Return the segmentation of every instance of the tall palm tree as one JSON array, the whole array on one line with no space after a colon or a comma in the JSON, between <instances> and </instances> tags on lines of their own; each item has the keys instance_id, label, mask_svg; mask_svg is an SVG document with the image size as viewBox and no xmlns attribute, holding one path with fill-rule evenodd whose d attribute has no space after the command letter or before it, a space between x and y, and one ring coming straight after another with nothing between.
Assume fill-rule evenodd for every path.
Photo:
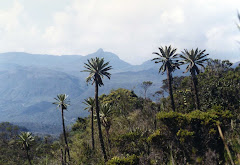
<instances>
[{"instance_id":1,"label":"tall palm tree","mask_svg":"<svg viewBox=\"0 0 240 165\"><path fill-rule=\"evenodd\" d=\"M188 64L186 68L185 73L189 71L190 71L191 75L194 92L195 98L195 104L197 109L200 109L200 104L198 94L198 90L197 86L198 84L198 80L196 75L200 73L200 71L198 67L198 65L204 68L204 62L208 60L209 59L205 57L209 55L210 54L205 54L205 51L207 50L199 50L198 48L195 50L191 49L189 52L187 49L184 49L184 50L180 56L183 60L182 62L186 64Z\"/></svg>"},{"instance_id":2,"label":"tall palm tree","mask_svg":"<svg viewBox=\"0 0 240 165\"><path fill-rule=\"evenodd\" d=\"M177 59L176 61L176 59L178 55L179 54L175 54L177 49L176 48L172 48L170 44L170 46L160 47L159 48L160 53L154 52L152 53L157 55L160 57L154 58L151 60L156 62L154 63L162 63L161 67L159 69L159 73L163 72L162 73L162 75L165 71L167 72L168 88L171 101L172 110L175 111L175 107L173 95L172 86L172 71L173 73L176 68L180 69L179 68L179 64Z\"/></svg>"},{"instance_id":3,"label":"tall palm tree","mask_svg":"<svg viewBox=\"0 0 240 165\"><path fill-rule=\"evenodd\" d=\"M94 127L93 122L94 116L93 107L94 109L95 100L91 97L87 98L89 99L84 99L84 102L82 102L88 106L84 109L86 110L88 109L91 113L91 127L92 141L92 147L93 151L95 148L94 133Z\"/></svg>"},{"instance_id":4,"label":"tall palm tree","mask_svg":"<svg viewBox=\"0 0 240 165\"><path fill-rule=\"evenodd\" d=\"M91 81L92 81L92 84L95 84L95 104L97 119L99 135L99 138L102 150L104 156L104 160L107 161L107 157L106 153L103 139L102 135L101 124L99 113L98 93L98 87L100 87L104 85L102 80L104 77L105 75L109 80L111 75L108 71L112 69L112 66L109 66L109 62L104 63L104 58L99 59L101 58L95 57L97 58L92 58L86 63L84 63L85 65L86 70L83 70L83 72L88 72L89 74L89 75L86 79L86 81L87 83Z\"/></svg>"},{"instance_id":5,"label":"tall palm tree","mask_svg":"<svg viewBox=\"0 0 240 165\"><path fill-rule=\"evenodd\" d=\"M35 141L34 140L34 136L33 138L32 133L28 132L21 132L19 136L18 134L19 138L18 142L20 142L23 146L23 147L26 152L27 157L29 164L30 165L32 165L31 160L29 154L30 146L31 142Z\"/></svg>"},{"instance_id":6,"label":"tall palm tree","mask_svg":"<svg viewBox=\"0 0 240 165\"><path fill-rule=\"evenodd\" d=\"M100 110L100 116L101 122L104 127L105 128L107 137L108 143L109 148L111 149L111 142L109 136L109 132L111 125L111 121L112 109L110 104L102 104Z\"/></svg>"},{"instance_id":7,"label":"tall palm tree","mask_svg":"<svg viewBox=\"0 0 240 165\"><path fill-rule=\"evenodd\" d=\"M65 152L64 159L64 163L66 163L66 153L67 151L69 161L71 160L70 155L68 143L67 138L65 127L64 116L64 110L67 110L67 108L70 104L68 103L71 101L67 100L68 96L69 95L64 94L60 94L56 96L58 97L57 98L53 98L58 102L54 102L52 103L58 106L56 107L61 109L62 122L63 132L63 133L65 145Z\"/></svg>"}]
</instances>

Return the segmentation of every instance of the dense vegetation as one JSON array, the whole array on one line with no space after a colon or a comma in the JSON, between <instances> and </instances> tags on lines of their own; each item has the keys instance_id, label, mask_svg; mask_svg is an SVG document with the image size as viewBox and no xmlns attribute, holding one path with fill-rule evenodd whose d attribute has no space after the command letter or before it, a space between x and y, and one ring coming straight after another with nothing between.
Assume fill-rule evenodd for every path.
<instances>
[{"instance_id":1,"label":"dense vegetation","mask_svg":"<svg viewBox=\"0 0 240 165\"><path fill-rule=\"evenodd\" d=\"M98 95L98 91L103 84L103 76L110 78L111 74L108 71L112 69L109 63L105 63L103 59L98 58L89 60L85 65L89 75L87 81L95 85L95 98L85 98L86 109L90 112L89 118L79 118L69 131L65 130L63 111L67 109L68 104L67 95L58 95L55 102L62 112L63 134L57 139L49 136L43 137L39 137L30 133L25 129L5 122L0 124L0 153L0 164L95 164L106 164L110 165L115 164L240 164L240 132L239 128L240 80L240 67L232 68L232 63L228 61L224 61L202 58L207 63L199 63L206 68L200 72L200 68L188 62L186 54L194 56L205 51L195 50L189 51L185 50L182 56L186 57L176 63L176 67L184 63L189 64L186 71L191 71L190 76L172 77L172 73L178 68L173 67L170 75L163 83L162 87L152 96L160 99L155 103L147 97L147 91L153 84L149 80L142 83L144 97L139 97L132 91L120 88L112 91L108 94ZM159 51L165 53L172 47L165 47L165 51ZM171 89L169 91L169 79L171 78ZM172 96L167 94L168 92L172 92ZM200 54L206 57L205 53ZM163 66L166 70L168 66Z\"/></svg>"}]
</instances>

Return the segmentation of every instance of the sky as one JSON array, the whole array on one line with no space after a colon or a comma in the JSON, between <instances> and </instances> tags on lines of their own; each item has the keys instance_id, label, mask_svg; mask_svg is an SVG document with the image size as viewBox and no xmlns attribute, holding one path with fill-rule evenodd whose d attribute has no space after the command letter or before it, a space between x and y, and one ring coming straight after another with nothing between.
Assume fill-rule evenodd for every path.
<instances>
[{"instance_id":1,"label":"sky","mask_svg":"<svg viewBox=\"0 0 240 165\"><path fill-rule=\"evenodd\" d=\"M111 52L116 54L124 61L137 65L154 58L153 52L158 51L159 46L171 45L177 48L179 53L184 49L205 49L209 53L211 58L228 59L233 62L240 61L240 31L237 27L238 20L236 11L240 10L240 0L0 0L0 53L7 52L24 52L40 54L65 55L86 55L94 52L101 48L105 51Z\"/></svg>"}]
</instances>

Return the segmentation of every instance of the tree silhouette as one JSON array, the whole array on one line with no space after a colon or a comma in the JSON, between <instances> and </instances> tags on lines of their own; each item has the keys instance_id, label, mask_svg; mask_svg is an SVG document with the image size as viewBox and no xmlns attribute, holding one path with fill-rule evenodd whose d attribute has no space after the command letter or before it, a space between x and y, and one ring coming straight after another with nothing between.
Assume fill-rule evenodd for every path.
<instances>
[{"instance_id":1,"label":"tree silhouette","mask_svg":"<svg viewBox=\"0 0 240 165\"><path fill-rule=\"evenodd\" d=\"M162 64L159 69L159 73L164 73L165 71L167 72L168 88L169 93L171 101L172 110L175 111L175 107L173 95L172 86L172 72L174 72L177 67L179 70L179 64L177 59L178 54L175 54L177 49L176 48L172 48L171 45L169 47L165 46L166 47L159 47L159 49L160 53L154 52L152 53L155 54L160 57L154 58L151 60L156 62L154 63L160 63Z\"/></svg>"},{"instance_id":2,"label":"tree silhouette","mask_svg":"<svg viewBox=\"0 0 240 165\"><path fill-rule=\"evenodd\" d=\"M26 152L27 160L28 158L29 165L32 165L31 160L29 154L30 146L32 141L33 143L34 139L34 136L33 138L32 133L28 132L21 132L19 136L19 138L18 142L22 144L23 147Z\"/></svg>"},{"instance_id":3,"label":"tree silhouette","mask_svg":"<svg viewBox=\"0 0 240 165\"><path fill-rule=\"evenodd\" d=\"M87 98L89 99L84 99L84 102L83 103L88 106L84 109L86 110L88 109L91 113L91 129L92 143L92 148L94 151L95 147L94 132L94 125L93 121L94 117L93 107L94 109L95 100L91 97Z\"/></svg>"},{"instance_id":4,"label":"tree silhouette","mask_svg":"<svg viewBox=\"0 0 240 165\"><path fill-rule=\"evenodd\" d=\"M200 72L198 65L202 67L204 67L203 63L209 59L204 57L208 56L208 54L205 54L205 52L207 50L200 50L197 48L198 49L194 50L193 49L189 51L186 49L183 50L181 56L179 57L183 59L183 63L188 64L186 69L185 72L185 73L189 71L190 71L192 80L193 87L194 91L195 99L196 108L200 110L200 104L198 94L198 90L197 86L198 84L198 80L196 74L199 74Z\"/></svg>"},{"instance_id":5,"label":"tree silhouette","mask_svg":"<svg viewBox=\"0 0 240 165\"><path fill-rule=\"evenodd\" d=\"M149 81L146 81L142 82L141 86L144 90L144 98L146 101L147 96L147 92L148 88L152 86L153 82Z\"/></svg>"},{"instance_id":6,"label":"tree silhouette","mask_svg":"<svg viewBox=\"0 0 240 165\"><path fill-rule=\"evenodd\" d=\"M109 132L111 125L111 121L112 109L110 105L111 104L103 104L102 106L101 104L100 112L100 116L101 122L104 127L105 128L107 137L108 143L109 148L111 149L111 142L109 137L110 135L109 136Z\"/></svg>"},{"instance_id":7,"label":"tree silhouette","mask_svg":"<svg viewBox=\"0 0 240 165\"><path fill-rule=\"evenodd\" d=\"M53 98L58 102L54 102L53 104L57 105L57 108L61 108L62 124L63 129L63 133L65 145L64 163L66 163L66 152L68 153L68 157L69 161L71 161L69 148L67 138L65 127L64 116L64 110L67 110L67 108L70 104L69 105L69 100L67 100L68 95L64 94L61 94L57 95L57 98Z\"/></svg>"},{"instance_id":8,"label":"tree silhouette","mask_svg":"<svg viewBox=\"0 0 240 165\"><path fill-rule=\"evenodd\" d=\"M106 153L103 139L102 135L101 124L99 113L99 109L98 92L99 91L98 87L100 87L104 85L102 80L104 77L105 75L109 80L111 75L108 71L112 69L112 66L109 66L109 62L104 63L104 58L99 59L97 56L96 58L92 58L86 63L84 63L85 65L86 70L81 71L84 72L88 72L89 74L89 75L86 79L86 81L87 83L92 81L92 85L95 84L95 104L97 120L98 125L99 137L100 142L102 151L103 153L105 162L107 161L107 157Z\"/></svg>"}]
</instances>

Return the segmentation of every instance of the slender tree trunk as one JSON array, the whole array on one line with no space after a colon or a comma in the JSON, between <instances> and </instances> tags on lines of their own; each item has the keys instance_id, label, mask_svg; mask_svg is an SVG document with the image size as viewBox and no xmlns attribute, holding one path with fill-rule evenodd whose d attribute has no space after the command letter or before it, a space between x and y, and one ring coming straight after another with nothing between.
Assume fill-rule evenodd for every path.
<instances>
[{"instance_id":1,"label":"slender tree trunk","mask_svg":"<svg viewBox=\"0 0 240 165\"><path fill-rule=\"evenodd\" d=\"M64 150L64 164L67 164L67 158L66 160L67 150L65 145Z\"/></svg>"},{"instance_id":2,"label":"slender tree trunk","mask_svg":"<svg viewBox=\"0 0 240 165\"><path fill-rule=\"evenodd\" d=\"M92 133L91 131L92 135L92 149L95 150L95 146L94 135L94 127L93 123L94 125L93 120L94 115L93 112L93 107L91 107L91 129Z\"/></svg>"},{"instance_id":3,"label":"slender tree trunk","mask_svg":"<svg viewBox=\"0 0 240 165\"><path fill-rule=\"evenodd\" d=\"M62 105L62 120L63 132L65 144L65 156L64 154L65 164L66 162L66 151L68 154L68 158L70 162L71 158L70 160L70 154L68 145L66 133L65 129L64 114L64 109Z\"/></svg>"},{"instance_id":4,"label":"slender tree trunk","mask_svg":"<svg viewBox=\"0 0 240 165\"><path fill-rule=\"evenodd\" d=\"M104 144L102 133L101 126L101 124L99 112L98 97L98 83L99 82L95 81L95 103L96 109L97 121L98 125L99 137L100 142L102 151L103 153L104 158L105 162L107 161L107 157Z\"/></svg>"},{"instance_id":5,"label":"slender tree trunk","mask_svg":"<svg viewBox=\"0 0 240 165\"><path fill-rule=\"evenodd\" d=\"M144 98L146 101L146 98L147 90L144 90Z\"/></svg>"},{"instance_id":6,"label":"slender tree trunk","mask_svg":"<svg viewBox=\"0 0 240 165\"><path fill-rule=\"evenodd\" d=\"M64 156L63 150L61 148L61 159L62 165L65 165Z\"/></svg>"},{"instance_id":7,"label":"slender tree trunk","mask_svg":"<svg viewBox=\"0 0 240 165\"><path fill-rule=\"evenodd\" d=\"M169 72L169 68L167 68L167 73L168 87L170 97L171 101L172 110L175 111L175 107L173 95L172 86L172 76L170 70Z\"/></svg>"},{"instance_id":8,"label":"slender tree trunk","mask_svg":"<svg viewBox=\"0 0 240 165\"><path fill-rule=\"evenodd\" d=\"M156 112L154 115L154 129L156 132L157 128L157 124L156 114Z\"/></svg>"},{"instance_id":9,"label":"slender tree trunk","mask_svg":"<svg viewBox=\"0 0 240 165\"><path fill-rule=\"evenodd\" d=\"M107 138L108 142L109 150L111 150L111 142L109 136L109 129L111 128L107 128L105 127Z\"/></svg>"},{"instance_id":10,"label":"slender tree trunk","mask_svg":"<svg viewBox=\"0 0 240 165\"><path fill-rule=\"evenodd\" d=\"M195 100L196 109L200 110L200 106L198 94L198 88L197 87L198 81L194 71L191 71L191 74L193 86L194 90Z\"/></svg>"},{"instance_id":11,"label":"slender tree trunk","mask_svg":"<svg viewBox=\"0 0 240 165\"><path fill-rule=\"evenodd\" d=\"M32 165L31 160L29 154L29 150L28 150L26 145L25 144L26 153L29 164L30 165Z\"/></svg>"}]
</instances>

